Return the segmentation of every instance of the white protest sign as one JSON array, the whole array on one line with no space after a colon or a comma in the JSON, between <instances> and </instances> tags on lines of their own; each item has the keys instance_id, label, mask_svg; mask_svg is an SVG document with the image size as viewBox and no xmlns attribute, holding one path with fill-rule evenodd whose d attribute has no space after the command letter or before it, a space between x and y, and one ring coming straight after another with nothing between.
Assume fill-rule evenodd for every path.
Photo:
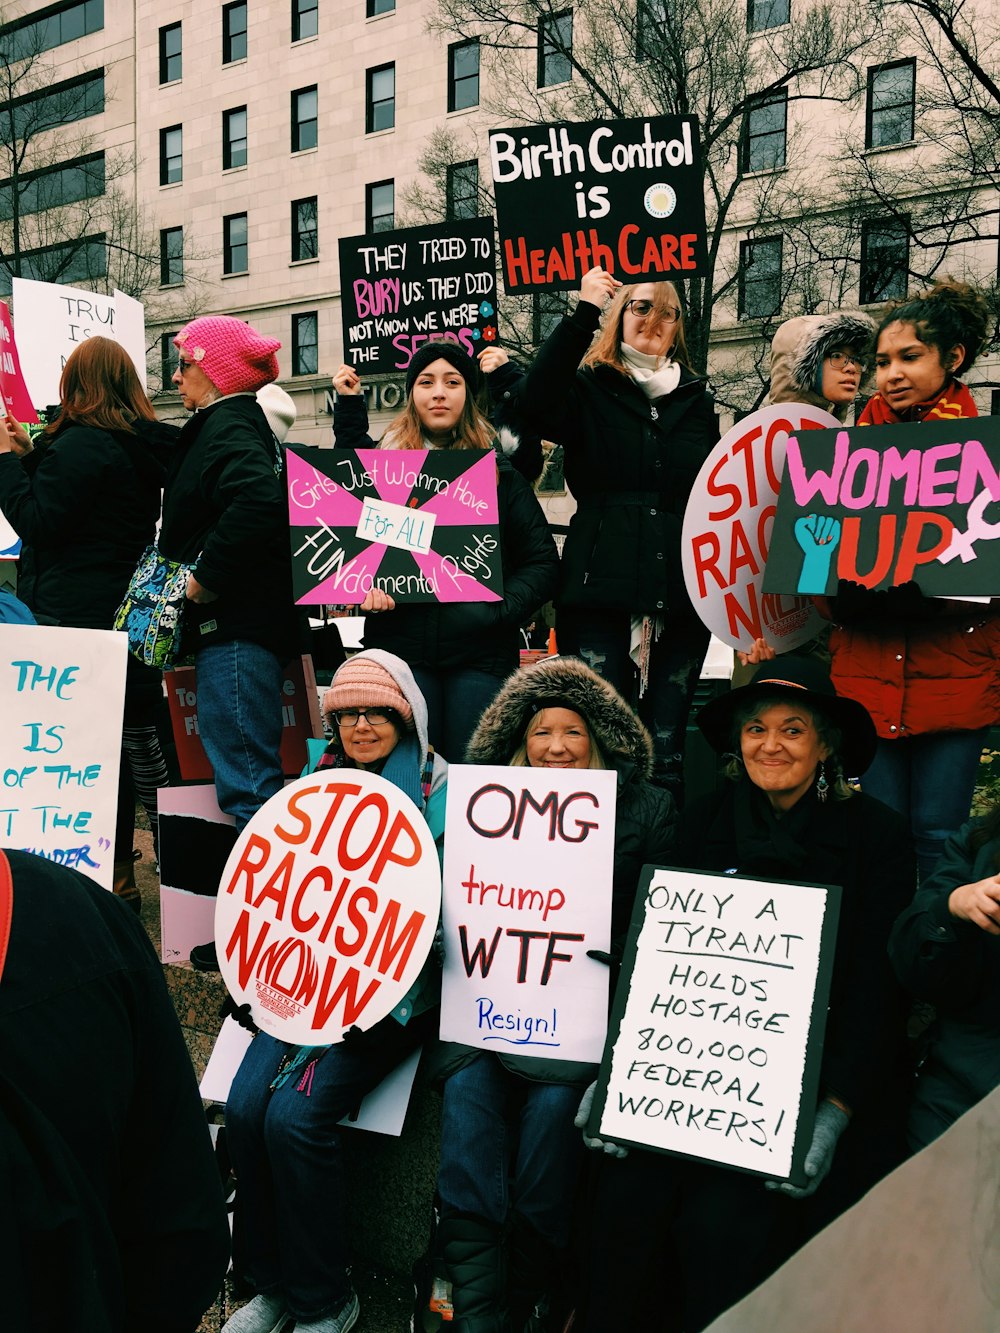
<instances>
[{"instance_id":1,"label":"white protest sign","mask_svg":"<svg viewBox=\"0 0 1000 1333\"><path fill-rule=\"evenodd\" d=\"M445 961L442 983L441 1037L483 1049L557 1059L599 1061L607 1025L609 968L587 956L587 950L607 950L610 942L616 789L616 773L605 770L556 770L515 767L450 765L446 826L443 913Z\"/></svg>"},{"instance_id":2,"label":"white protest sign","mask_svg":"<svg viewBox=\"0 0 1000 1333\"><path fill-rule=\"evenodd\" d=\"M265 803L242 832L225 867L216 906L215 939L223 978L237 1004L248 1002L256 1025L281 1040L297 1044L325 1044L340 1041L352 1025L366 1031L399 1004L418 976L434 939L440 908L440 868L434 840L418 808L398 787L369 772L348 769L323 771L295 780Z\"/></svg>"},{"instance_id":3,"label":"white protest sign","mask_svg":"<svg viewBox=\"0 0 1000 1333\"><path fill-rule=\"evenodd\" d=\"M839 887L777 882L649 867L636 904L590 1126L601 1137L672 1152L781 1179L799 1175L811 1135L839 906Z\"/></svg>"},{"instance_id":4,"label":"white protest sign","mask_svg":"<svg viewBox=\"0 0 1000 1333\"><path fill-rule=\"evenodd\" d=\"M33 852L53 861L74 867L110 890L112 882L127 645L125 634L99 630L2 624L0 628L0 836L1 846Z\"/></svg>"},{"instance_id":5,"label":"white protest sign","mask_svg":"<svg viewBox=\"0 0 1000 1333\"><path fill-rule=\"evenodd\" d=\"M144 319L137 317L135 308L139 303L121 293L110 295L53 283L16 278L11 281L17 342L23 376L34 405L40 407L59 402L59 382L63 366L73 350L89 337L97 335L111 338L121 343L129 355L144 386L146 382L146 360Z\"/></svg>"},{"instance_id":6,"label":"white protest sign","mask_svg":"<svg viewBox=\"0 0 1000 1333\"><path fill-rule=\"evenodd\" d=\"M682 564L688 596L703 622L717 637L734 649L749 650L755 638L762 637L780 653L791 650L815 637L825 623L808 597L762 594L762 583L789 434L840 425L829 412L800 404L788 403L763 408L745 417L722 437L702 466L689 495L682 528Z\"/></svg>"}]
</instances>

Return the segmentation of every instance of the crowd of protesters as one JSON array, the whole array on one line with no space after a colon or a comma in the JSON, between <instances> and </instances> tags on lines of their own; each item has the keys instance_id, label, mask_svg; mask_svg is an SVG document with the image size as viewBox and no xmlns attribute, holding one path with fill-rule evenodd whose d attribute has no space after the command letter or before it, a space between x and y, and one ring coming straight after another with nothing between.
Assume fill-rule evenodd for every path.
<instances>
[{"instance_id":1,"label":"crowd of protesters","mask_svg":"<svg viewBox=\"0 0 1000 1333\"><path fill-rule=\"evenodd\" d=\"M684 803L683 741L709 636L684 588L680 529L691 486L720 433L708 384L688 364L681 296L669 281L624 285L599 268L584 276L579 299L523 370L494 347L472 360L455 342L426 342L407 366L405 407L375 444L355 368L336 372L335 448L495 450L504 597L501 602L399 604L376 586L365 598L365 650L341 666L322 702L330 737L317 765L376 771L411 797L441 845L448 762L615 772L618 796L612 883L591 886L612 900L611 990L643 864L838 884L842 891L820 1082L803 1186L584 1137L596 1067L437 1043L440 959L433 951L405 1003L354 1042L300 1048L256 1034L235 1080L226 1117L237 1181L234 1268L251 1297L226 1323L229 1333L346 1333L359 1319L338 1123L348 1109L419 1045L444 1098L432 1268L450 1287L449 1318L457 1333L604 1333L616 1327L700 1330L892 1169L1000 1083L1000 809L968 821L986 731L1000 721L999 602L926 600L914 584L878 593L848 583L820 607L832 628L795 655L756 645L742 683L702 708L695 720L730 778L720 794ZM203 317L178 332L175 381L190 418L179 431L162 432L115 344L92 338L66 363L59 420L34 447L11 419L0 437L0 505L26 540L24 598L45 622L106 628L157 516L155 491L164 484L160 550L189 567L183 646L197 661L200 730L221 806L242 830L281 784L281 667L303 649L303 624L292 598L282 440L259 395L277 380L276 343L234 317ZM48 1077L27 1085L61 1169L4 1208L20 1249L42 1236L47 1196L83 1199L79 1265L94 1318L22 1325L186 1333L225 1264L212 1164L187 1076L160 1167L182 1173L161 1185L151 1167L177 1045L133 923L89 893L80 923L100 966L49 989L17 960L48 927L35 908L14 920L12 967L0 990L0 1054L15 1078L40 1057L63 1070L66 1012L112 976L95 1016L134 1057L92 1054L122 1149L94 1151L88 1118L58 1112L59 1090ZM859 426L976 416L964 379L986 342L990 312L981 294L944 280L871 318L854 310L788 320L772 343L771 401L821 405L842 420L875 377ZM134 1227L152 1186L196 1200L164 1220L155 1242L176 1265L164 1298L147 1310L133 1280ZM155 788L166 780L150 716L148 670L129 667L122 769L155 815ZM532 489L539 436L563 445L567 481L578 504L560 557ZM519 671L520 627L553 602L560 655ZM17 899L82 887L20 855L12 858ZM918 1077L905 1033L914 999L937 1006ZM24 1137L26 1087L12 1091L0 1079L0 1115ZM32 1148L17 1150L3 1146L4 1187L21 1188ZM119 829L116 889L130 897L131 829ZM193 962L215 966L209 944Z\"/></svg>"}]
</instances>

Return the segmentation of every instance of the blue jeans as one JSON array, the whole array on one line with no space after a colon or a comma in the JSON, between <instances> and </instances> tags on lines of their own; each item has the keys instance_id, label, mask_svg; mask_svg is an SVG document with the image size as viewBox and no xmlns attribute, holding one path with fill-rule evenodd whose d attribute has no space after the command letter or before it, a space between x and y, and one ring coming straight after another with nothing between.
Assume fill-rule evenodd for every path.
<instances>
[{"instance_id":1,"label":"blue jeans","mask_svg":"<svg viewBox=\"0 0 1000 1333\"><path fill-rule=\"evenodd\" d=\"M862 789L902 814L910 822L921 883L933 869L947 838L968 820L986 733L985 729L934 732L892 741L879 739L874 761L861 779Z\"/></svg>"},{"instance_id":2,"label":"blue jeans","mask_svg":"<svg viewBox=\"0 0 1000 1333\"><path fill-rule=\"evenodd\" d=\"M452 763L464 763L466 748L483 712L496 695L502 683L502 678L484 671L468 667L457 667L450 669L429 670L425 668L413 668L413 675L427 703L429 739L435 750Z\"/></svg>"},{"instance_id":3,"label":"blue jeans","mask_svg":"<svg viewBox=\"0 0 1000 1333\"><path fill-rule=\"evenodd\" d=\"M262 1032L254 1038L236 1075L226 1107L226 1134L237 1179L234 1225L234 1269L258 1291L282 1296L296 1319L318 1319L337 1309L349 1294L349 1223L338 1122L355 1109L361 1099L416 1047L428 1033L418 1019L404 1027L390 1016L356 1039L330 1047L316 1064L309 1091L297 1091L302 1075L294 1073L280 1089L269 1089L283 1055L296 1050Z\"/></svg>"},{"instance_id":4,"label":"blue jeans","mask_svg":"<svg viewBox=\"0 0 1000 1333\"><path fill-rule=\"evenodd\" d=\"M443 1212L471 1216L502 1226L510 1209L516 1210L538 1233L560 1249L568 1245L573 1200L582 1153L582 1139L573 1122L582 1094L578 1086L530 1081L506 1070L492 1054L482 1053L445 1082L438 1192Z\"/></svg>"},{"instance_id":5,"label":"blue jeans","mask_svg":"<svg viewBox=\"0 0 1000 1333\"><path fill-rule=\"evenodd\" d=\"M264 647L241 639L203 647L196 654L197 686L197 706L199 734L213 770L219 808L234 817L237 832L241 831L260 807L283 786L280 746L282 729L281 705L282 665L277 656Z\"/></svg>"}]
</instances>

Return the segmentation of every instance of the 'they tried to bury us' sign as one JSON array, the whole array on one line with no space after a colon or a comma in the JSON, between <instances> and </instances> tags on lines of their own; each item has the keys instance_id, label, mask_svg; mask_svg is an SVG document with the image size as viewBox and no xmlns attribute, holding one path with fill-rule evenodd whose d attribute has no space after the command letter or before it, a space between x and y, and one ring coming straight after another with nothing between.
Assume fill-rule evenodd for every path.
<instances>
[{"instance_id":1,"label":"'they tried to bury us' sign","mask_svg":"<svg viewBox=\"0 0 1000 1333\"><path fill-rule=\"evenodd\" d=\"M489 450L333 450L296 446L287 449L287 476L294 598L297 604L360 604L373 587L384 591L398 601L421 602L501 601L503 593L495 454Z\"/></svg>"},{"instance_id":2,"label":"'they tried to bury us' sign","mask_svg":"<svg viewBox=\"0 0 1000 1333\"><path fill-rule=\"evenodd\" d=\"M706 267L704 190L697 121L694 117L660 116L625 120L528 126L490 132L490 150L504 283L508 293L577 289L583 274L598 264L623 282L700 276Z\"/></svg>"},{"instance_id":3,"label":"'they tried to bury us' sign","mask_svg":"<svg viewBox=\"0 0 1000 1333\"><path fill-rule=\"evenodd\" d=\"M838 887L759 881L737 876L647 867L637 897L589 1130L605 1138L697 1158L770 1177L803 1183L802 1166L811 1140L840 897Z\"/></svg>"}]
</instances>

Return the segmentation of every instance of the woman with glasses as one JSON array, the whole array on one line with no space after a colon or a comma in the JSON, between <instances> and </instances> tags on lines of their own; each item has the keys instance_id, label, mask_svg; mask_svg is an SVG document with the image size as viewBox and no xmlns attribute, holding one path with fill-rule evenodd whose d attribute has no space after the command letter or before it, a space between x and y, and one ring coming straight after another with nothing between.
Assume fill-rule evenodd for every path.
<instances>
[{"instance_id":1,"label":"woman with glasses","mask_svg":"<svg viewBox=\"0 0 1000 1333\"><path fill-rule=\"evenodd\" d=\"M238 1183L234 1224L234 1271L258 1293L225 1324L223 1333L277 1333L294 1319L297 1333L346 1333L359 1319L359 1303L350 1281L350 1224L338 1124L386 1075L437 1031L439 968L432 955L412 988L390 1015L365 1032L352 1032L347 1040L328 1047L294 1047L261 1032L255 1036L236 1075L226 1106L227 1138ZM426 704L407 664L390 653L368 649L341 665L322 701L322 711L334 734L315 768L358 769L378 773L414 800L440 847L443 839L447 765L428 745Z\"/></svg>"},{"instance_id":2,"label":"woman with glasses","mask_svg":"<svg viewBox=\"0 0 1000 1333\"><path fill-rule=\"evenodd\" d=\"M769 404L792 402L823 408L843 421L849 407L856 399L871 367L875 322L861 311L838 311L825 315L803 315L787 320L778 328L771 345Z\"/></svg>"},{"instance_id":3,"label":"woman with glasses","mask_svg":"<svg viewBox=\"0 0 1000 1333\"><path fill-rule=\"evenodd\" d=\"M561 650L579 656L630 700L638 695L638 712L652 733L654 746L653 780L681 800L685 725L710 635L688 600L682 571L680 533L689 490L719 434L713 401L702 378L689 369L678 290L669 281L623 286L600 267L584 275L577 309L563 317L540 350L520 390L520 407L528 425L565 448L565 477L578 505L563 549L557 630ZM613 298L601 326L601 311L609 296Z\"/></svg>"}]
</instances>

